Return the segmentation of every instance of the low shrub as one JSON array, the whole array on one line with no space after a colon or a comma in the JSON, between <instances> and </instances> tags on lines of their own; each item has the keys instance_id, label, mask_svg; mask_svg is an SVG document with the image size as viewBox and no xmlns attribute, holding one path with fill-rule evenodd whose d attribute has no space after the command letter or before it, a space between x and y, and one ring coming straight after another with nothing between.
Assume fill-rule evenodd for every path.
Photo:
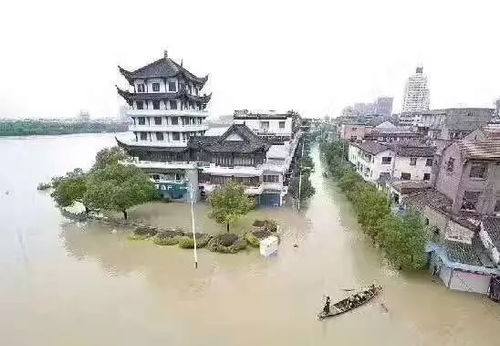
<instances>
[{"instance_id":1,"label":"low shrub","mask_svg":"<svg viewBox=\"0 0 500 346\"><path fill-rule=\"evenodd\" d=\"M208 245L208 249L213 252L228 253L236 253L246 248L247 244L246 239L238 237L237 235L225 233L226 234L221 234L213 237L209 240Z\"/></svg>"},{"instance_id":2,"label":"low shrub","mask_svg":"<svg viewBox=\"0 0 500 346\"><path fill-rule=\"evenodd\" d=\"M271 219L267 219L266 221L265 219L265 230L272 232L277 232L278 228L278 225L276 221Z\"/></svg>"},{"instance_id":3,"label":"low shrub","mask_svg":"<svg viewBox=\"0 0 500 346\"><path fill-rule=\"evenodd\" d=\"M201 248L206 247L210 239L210 236L206 234L197 233L196 236L196 242L197 248ZM182 248L189 249L194 248L194 241L192 237L186 236L184 236L179 238L179 247Z\"/></svg>"},{"instance_id":4,"label":"low shrub","mask_svg":"<svg viewBox=\"0 0 500 346\"><path fill-rule=\"evenodd\" d=\"M248 244L253 247L256 248L260 246L260 239L253 234L251 233L253 232L249 232L245 234L245 238Z\"/></svg>"},{"instance_id":5,"label":"low shrub","mask_svg":"<svg viewBox=\"0 0 500 346\"><path fill-rule=\"evenodd\" d=\"M132 233L127 237L131 240L145 240L149 238L151 237L148 234L140 235L133 233Z\"/></svg>"},{"instance_id":6,"label":"low shrub","mask_svg":"<svg viewBox=\"0 0 500 346\"><path fill-rule=\"evenodd\" d=\"M174 237L170 237L160 238L156 236L153 239L154 244L164 246L170 246L178 244L181 238L181 237L176 236Z\"/></svg>"},{"instance_id":7,"label":"low shrub","mask_svg":"<svg viewBox=\"0 0 500 346\"><path fill-rule=\"evenodd\" d=\"M265 230L260 230L252 232L252 235L259 239L260 240L268 237L272 235L273 235L271 231Z\"/></svg>"},{"instance_id":8,"label":"low shrub","mask_svg":"<svg viewBox=\"0 0 500 346\"><path fill-rule=\"evenodd\" d=\"M194 241L192 237L184 236L179 238L179 242L178 243L180 248L189 249L194 248Z\"/></svg>"},{"instance_id":9,"label":"low shrub","mask_svg":"<svg viewBox=\"0 0 500 346\"><path fill-rule=\"evenodd\" d=\"M134 230L134 234L141 236L147 235L148 237L153 236L155 236L158 232L159 231L155 228L148 226L139 226Z\"/></svg>"},{"instance_id":10,"label":"low shrub","mask_svg":"<svg viewBox=\"0 0 500 346\"><path fill-rule=\"evenodd\" d=\"M266 220L262 220L256 219L253 223L252 225L256 227L261 227L265 226L266 222Z\"/></svg>"}]
</instances>

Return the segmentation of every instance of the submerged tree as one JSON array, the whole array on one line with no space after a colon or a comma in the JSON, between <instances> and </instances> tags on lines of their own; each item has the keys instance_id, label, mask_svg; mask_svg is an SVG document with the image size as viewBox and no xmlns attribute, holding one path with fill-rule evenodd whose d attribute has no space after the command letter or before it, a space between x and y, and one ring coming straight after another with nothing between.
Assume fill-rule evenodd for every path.
<instances>
[{"instance_id":1,"label":"submerged tree","mask_svg":"<svg viewBox=\"0 0 500 346\"><path fill-rule=\"evenodd\" d=\"M71 176L61 178L55 185L51 196L60 207L66 207L71 206L75 202L79 202L83 203L85 207L85 211L88 212L89 210L87 206L83 201L84 196L87 190L87 176L83 174L79 175Z\"/></svg>"},{"instance_id":2,"label":"submerged tree","mask_svg":"<svg viewBox=\"0 0 500 346\"><path fill-rule=\"evenodd\" d=\"M96 171L90 174L87 186L87 190L84 196L84 204L97 209L115 210L122 212L125 219L128 217L127 211L130 207L153 200L155 196L155 188L153 183L145 173L140 169L134 166L116 164L112 164Z\"/></svg>"},{"instance_id":3,"label":"submerged tree","mask_svg":"<svg viewBox=\"0 0 500 346\"><path fill-rule=\"evenodd\" d=\"M209 203L212 209L209 215L209 217L213 219L218 223L227 225L225 226L228 233L230 229L230 224L235 222L241 217L249 212L253 208L254 204L245 194L245 189L243 185L234 182L230 182L219 189L213 192L209 199Z\"/></svg>"},{"instance_id":4,"label":"submerged tree","mask_svg":"<svg viewBox=\"0 0 500 346\"><path fill-rule=\"evenodd\" d=\"M122 149L117 146L114 146L109 148L105 148L99 151L96 155L95 162L91 170L92 171L105 168L107 166L118 163L118 162L127 158L126 153Z\"/></svg>"},{"instance_id":5,"label":"submerged tree","mask_svg":"<svg viewBox=\"0 0 500 346\"><path fill-rule=\"evenodd\" d=\"M380 244L391 263L400 269L421 269L426 263L427 259L425 249L427 238L424 227L418 215L414 214L408 214L402 217L397 216L393 214L389 214L381 221L379 239Z\"/></svg>"}]
</instances>

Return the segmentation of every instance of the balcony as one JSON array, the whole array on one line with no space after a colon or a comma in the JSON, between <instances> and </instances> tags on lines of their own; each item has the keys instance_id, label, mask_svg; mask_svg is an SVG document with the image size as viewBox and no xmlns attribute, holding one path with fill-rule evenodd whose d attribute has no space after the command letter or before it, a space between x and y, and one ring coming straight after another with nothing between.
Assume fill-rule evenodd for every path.
<instances>
[{"instance_id":1,"label":"balcony","mask_svg":"<svg viewBox=\"0 0 500 346\"><path fill-rule=\"evenodd\" d=\"M206 118L209 114L207 110L185 110L167 109L169 110L163 109L129 109L125 112L129 117L148 116L184 116L201 117Z\"/></svg>"},{"instance_id":2,"label":"balcony","mask_svg":"<svg viewBox=\"0 0 500 346\"><path fill-rule=\"evenodd\" d=\"M193 162L166 162L152 161L134 160L136 159L129 161L122 161L119 163L127 165L133 165L139 168L160 169L173 169L171 170L180 169L182 170L187 169L194 169L198 166Z\"/></svg>"},{"instance_id":3,"label":"balcony","mask_svg":"<svg viewBox=\"0 0 500 346\"><path fill-rule=\"evenodd\" d=\"M184 125L180 124L176 125L158 125L147 124L143 125L129 125L129 131L138 132L192 132L205 131L208 129L208 125L204 124L192 124Z\"/></svg>"},{"instance_id":4,"label":"balcony","mask_svg":"<svg viewBox=\"0 0 500 346\"><path fill-rule=\"evenodd\" d=\"M214 166L203 167L203 173L214 175L228 176L245 177L250 177L261 176L263 173L263 169L258 167L248 166L228 167Z\"/></svg>"}]
</instances>

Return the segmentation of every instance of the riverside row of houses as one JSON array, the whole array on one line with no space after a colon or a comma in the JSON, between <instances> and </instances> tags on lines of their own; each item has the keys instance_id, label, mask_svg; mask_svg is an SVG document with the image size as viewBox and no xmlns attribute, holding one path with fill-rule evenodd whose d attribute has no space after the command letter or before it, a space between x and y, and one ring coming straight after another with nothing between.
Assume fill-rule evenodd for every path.
<instances>
[{"instance_id":1,"label":"riverside row of houses","mask_svg":"<svg viewBox=\"0 0 500 346\"><path fill-rule=\"evenodd\" d=\"M427 111L415 117L415 123L410 126L391 126L387 124L377 126L363 125L361 138L352 135L363 124L355 123L338 124L339 136L350 141L348 152L349 160L363 179L373 184L390 195L396 213L405 213L412 210L420 213L432 239L428 247L431 272L439 276L446 286L452 289L485 294L500 300L500 122L494 109L475 109L467 108Z\"/></svg>"},{"instance_id":2,"label":"riverside row of houses","mask_svg":"<svg viewBox=\"0 0 500 346\"><path fill-rule=\"evenodd\" d=\"M209 116L206 109L211 96L201 92L209 76L198 77L170 58L166 51L162 58L133 71L118 68L129 84L128 89L117 88L118 93L128 104L127 114L132 120L129 130L133 133L133 139L117 138L118 145L124 149L132 159L123 163L134 165L145 170L156 183L156 187L162 195L177 200L186 201L192 199L205 198L216 188L229 181L237 181L246 186L245 193L260 205L280 206L284 204L296 149L303 132L299 115L292 111L282 114L273 111L255 112L245 110L235 111L233 123L229 126L210 127L205 120Z\"/></svg>"}]
</instances>

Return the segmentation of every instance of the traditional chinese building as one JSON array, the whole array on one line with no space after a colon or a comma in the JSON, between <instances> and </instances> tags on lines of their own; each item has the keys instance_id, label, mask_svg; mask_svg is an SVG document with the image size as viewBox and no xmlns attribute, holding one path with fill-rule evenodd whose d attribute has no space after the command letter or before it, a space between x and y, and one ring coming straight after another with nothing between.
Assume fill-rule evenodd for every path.
<instances>
[{"instance_id":1,"label":"traditional chinese building","mask_svg":"<svg viewBox=\"0 0 500 346\"><path fill-rule=\"evenodd\" d=\"M215 188L231 180L240 182L246 186L246 194L254 197L257 204L281 206L287 191L287 178L301 131L292 132L292 122L298 115L285 115L282 120L286 125L276 122L280 145L275 145L267 138L258 134L243 123L209 131L205 120L208 115L206 109L211 95L201 95L201 91L207 80L196 76L174 61L165 53L164 57L134 71L118 68L130 85L129 91L118 88L118 93L124 98L129 107L126 114L133 120L130 129L135 137L129 140L117 139L118 145L124 149L132 159L128 164L132 164L145 170L156 183L157 188L162 195L179 200L188 200L191 190L195 198L208 196Z\"/></svg>"}]
</instances>

